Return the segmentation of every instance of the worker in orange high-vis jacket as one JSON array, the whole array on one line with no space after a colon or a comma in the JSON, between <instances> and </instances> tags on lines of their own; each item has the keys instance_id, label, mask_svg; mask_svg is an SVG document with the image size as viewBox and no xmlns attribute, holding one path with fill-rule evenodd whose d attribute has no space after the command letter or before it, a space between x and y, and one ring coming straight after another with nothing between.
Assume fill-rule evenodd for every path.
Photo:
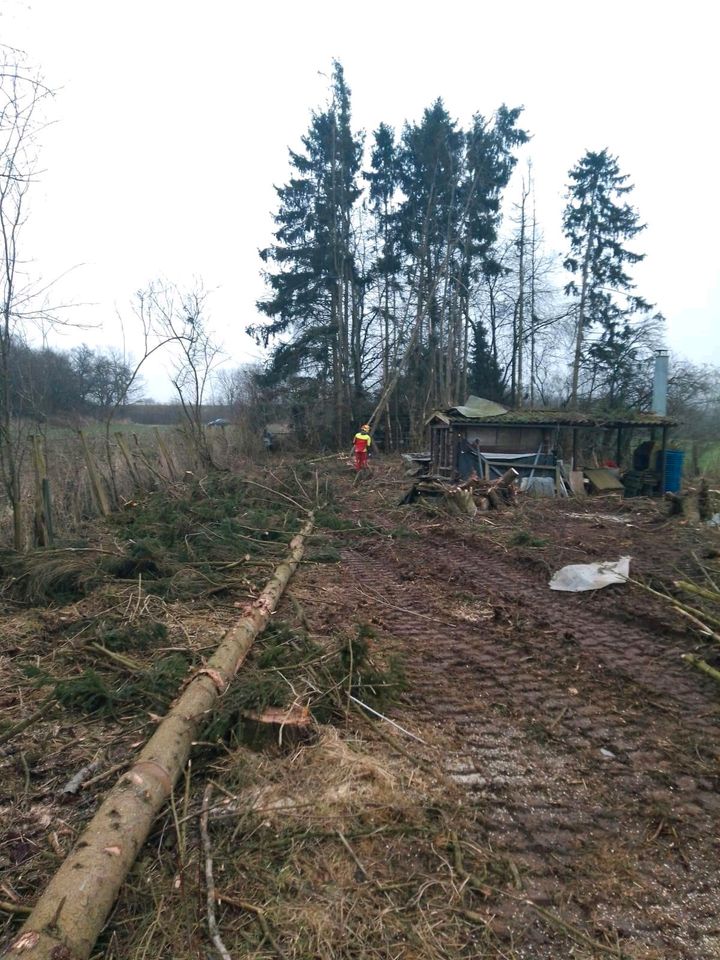
<instances>
[{"instance_id":1,"label":"worker in orange high-vis jacket","mask_svg":"<svg viewBox=\"0 0 720 960\"><path fill-rule=\"evenodd\" d=\"M353 448L355 460L355 470L358 472L367 466L369 451L372 444L372 439L369 432L370 428L369 424L363 424L360 429L355 435L353 439Z\"/></svg>"}]
</instances>

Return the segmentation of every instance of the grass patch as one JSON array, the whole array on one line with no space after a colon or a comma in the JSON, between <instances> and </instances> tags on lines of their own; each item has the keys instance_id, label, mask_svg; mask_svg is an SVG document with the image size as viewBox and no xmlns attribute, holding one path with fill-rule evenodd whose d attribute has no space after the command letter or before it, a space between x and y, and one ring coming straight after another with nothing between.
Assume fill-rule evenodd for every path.
<instances>
[{"instance_id":1,"label":"grass patch","mask_svg":"<svg viewBox=\"0 0 720 960\"><path fill-rule=\"evenodd\" d=\"M708 446L703 452L699 459L699 465L701 473L713 476L720 476L720 441Z\"/></svg>"},{"instance_id":2,"label":"grass patch","mask_svg":"<svg viewBox=\"0 0 720 960\"><path fill-rule=\"evenodd\" d=\"M114 651L138 650L143 651L165 641L168 635L167 626L163 623L151 620L147 621L141 621L130 624L124 622L107 625L101 623L96 634L99 641L105 648Z\"/></svg>"}]
</instances>

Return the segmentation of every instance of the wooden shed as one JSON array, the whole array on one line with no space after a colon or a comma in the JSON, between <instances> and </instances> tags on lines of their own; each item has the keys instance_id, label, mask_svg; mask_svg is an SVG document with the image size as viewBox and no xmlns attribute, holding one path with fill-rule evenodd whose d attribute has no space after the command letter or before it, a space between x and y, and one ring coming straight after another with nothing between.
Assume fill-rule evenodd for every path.
<instances>
[{"instance_id":1,"label":"wooden shed","mask_svg":"<svg viewBox=\"0 0 720 960\"><path fill-rule=\"evenodd\" d=\"M658 492L665 490L665 467L668 431L676 422L666 416L638 413L626 413L619 415L585 413L563 410L533 409L509 410L471 396L466 405L435 412L428 420L430 439L430 475L452 481L470 476L473 471L492 479L512 466L522 475L555 478L556 490L560 487L560 458L565 472L598 465L581 463L579 453L587 439L587 431L604 431L605 446L612 443L614 465L621 469L626 466L635 471L639 463L622 464L628 432L652 438L653 461L646 464L645 479L650 488L656 487ZM654 483L650 475L654 471L657 475Z\"/></svg>"}]
</instances>

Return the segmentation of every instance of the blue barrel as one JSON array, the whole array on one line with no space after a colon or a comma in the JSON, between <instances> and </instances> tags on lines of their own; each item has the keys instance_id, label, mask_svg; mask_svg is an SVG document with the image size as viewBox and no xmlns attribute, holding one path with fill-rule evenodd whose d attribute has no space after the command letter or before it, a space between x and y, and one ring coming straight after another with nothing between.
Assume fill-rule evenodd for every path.
<instances>
[{"instance_id":1,"label":"blue barrel","mask_svg":"<svg viewBox=\"0 0 720 960\"><path fill-rule=\"evenodd\" d=\"M681 450L665 450L665 482L663 492L668 492L679 493L681 486L685 452Z\"/></svg>"}]
</instances>

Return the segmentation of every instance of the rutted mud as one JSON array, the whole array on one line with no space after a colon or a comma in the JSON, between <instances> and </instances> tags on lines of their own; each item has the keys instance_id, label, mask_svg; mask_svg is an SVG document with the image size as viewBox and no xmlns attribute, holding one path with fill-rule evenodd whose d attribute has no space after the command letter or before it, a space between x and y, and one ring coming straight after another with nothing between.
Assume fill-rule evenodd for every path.
<instances>
[{"instance_id":1,"label":"rutted mud","mask_svg":"<svg viewBox=\"0 0 720 960\"><path fill-rule=\"evenodd\" d=\"M405 707L396 717L438 744L443 771L466 791L468 804L477 810L477 842L506 860L516 891L595 936L613 939L628 956L704 960L720 957L718 738L720 715L717 687L688 669L679 656L693 644L657 605L621 586L590 595L557 594L548 590L546 565L478 536L468 537L450 527L419 539L359 538L345 548L337 568L302 570L292 590L301 596L317 598L307 608L313 628L326 633L344 619L370 620L381 638L402 649L410 682ZM514 899L488 896L486 915L521 957L589 956ZM581 529L578 542L558 566L593 552ZM642 552L642 536L624 530L620 536L633 538L634 555ZM637 569L652 562L651 547Z\"/></svg>"}]
</instances>

